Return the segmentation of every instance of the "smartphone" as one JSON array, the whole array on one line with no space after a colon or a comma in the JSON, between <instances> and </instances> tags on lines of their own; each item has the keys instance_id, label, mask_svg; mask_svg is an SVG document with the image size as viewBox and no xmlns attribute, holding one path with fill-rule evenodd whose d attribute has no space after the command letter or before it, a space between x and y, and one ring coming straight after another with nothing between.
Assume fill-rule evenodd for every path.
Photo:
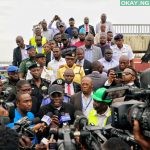
<instances>
[{"instance_id":1,"label":"smartphone","mask_svg":"<svg viewBox=\"0 0 150 150\"><path fill-rule=\"evenodd\" d=\"M117 78L123 79L122 78L122 72L118 72L117 74Z\"/></svg>"}]
</instances>

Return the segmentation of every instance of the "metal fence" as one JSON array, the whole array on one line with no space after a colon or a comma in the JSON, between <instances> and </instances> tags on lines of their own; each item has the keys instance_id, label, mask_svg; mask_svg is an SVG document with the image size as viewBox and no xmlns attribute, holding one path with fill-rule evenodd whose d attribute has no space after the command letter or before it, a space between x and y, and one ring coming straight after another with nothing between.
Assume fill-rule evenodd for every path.
<instances>
[{"instance_id":1,"label":"metal fence","mask_svg":"<svg viewBox=\"0 0 150 150\"><path fill-rule=\"evenodd\" d=\"M148 35L146 34L150 35L150 24L113 24L114 29L116 33L129 34L143 34L141 35L145 34Z\"/></svg>"}]
</instances>

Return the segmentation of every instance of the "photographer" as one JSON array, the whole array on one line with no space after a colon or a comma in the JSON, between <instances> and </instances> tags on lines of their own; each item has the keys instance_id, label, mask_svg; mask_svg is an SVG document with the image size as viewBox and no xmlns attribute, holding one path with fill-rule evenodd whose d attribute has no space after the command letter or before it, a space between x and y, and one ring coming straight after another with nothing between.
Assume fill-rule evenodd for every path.
<instances>
[{"instance_id":1,"label":"photographer","mask_svg":"<svg viewBox=\"0 0 150 150\"><path fill-rule=\"evenodd\" d=\"M94 109L91 110L88 116L88 120L89 124L101 127L101 128L104 127L111 122L111 111L109 107L110 103L111 105L112 100L108 99L103 99L104 95L106 91L106 89L104 88L100 88L98 89L94 92L92 96L93 100L93 105Z\"/></svg>"}]
</instances>

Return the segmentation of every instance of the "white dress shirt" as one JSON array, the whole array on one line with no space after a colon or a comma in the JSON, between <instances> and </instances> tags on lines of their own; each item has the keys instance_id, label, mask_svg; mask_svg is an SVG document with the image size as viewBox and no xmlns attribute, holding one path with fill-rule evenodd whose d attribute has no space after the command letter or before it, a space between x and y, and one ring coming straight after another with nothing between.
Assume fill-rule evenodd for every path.
<instances>
[{"instance_id":1,"label":"white dress shirt","mask_svg":"<svg viewBox=\"0 0 150 150\"><path fill-rule=\"evenodd\" d=\"M61 65L67 64L66 63L66 62L64 58L60 58L60 60L58 61L55 59L51 60L48 64L47 68L50 70L53 70L55 79L57 79L57 71Z\"/></svg>"},{"instance_id":2,"label":"white dress shirt","mask_svg":"<svg viewBox=\"0 0 150 150\"><path fill-rule=\"evenodd\" d=\"M83 67L84 63L84 59L83 59L79 61L78 59L76 63L77 64Z\"/></svg>"},{"instance_id":3,"label":"white dress shirt","mask_svg":"<svg viewBox=\"0 0 150 150\"><path fill-rule=\"evenodd\" d=\"M110 68L113 68L119 65L119 62L114 59L111 59L111 61L108 61L104 58L102 58L97 61L102 62L100 63L104 66L103 71L107 72Z\"/></svg>"},{"instance_id":4,"label":"white dress shirt","mask_svg":"<svg viewBox=\"0 0 150 150\"><path fill-rule=\"evenodd\" d=\"M20 51L21 49L22 60L23 60L29 57L26 49L27 48L26 44L24 49L21 48Z\"/></svg>"},{"instance_id":5,"label":"white dress shirt","mask_svg":"<svg viewBox=\"0 0 150 150\"><path fill-rule=\"evenodd\" d=\"M124 55L128 56L129 60L131 60L135 57L134 56L133 52L130 46L126 44L123 44L123 47L120 49L118 48L116 44L112 46L113 55L113 59L117 60L118 62L119 60L119 58L123 55Z\"/></svg>"},{"instance_id":6,"label":"white dress shirt","mask_svg":"<svg viewBox=\"0 0 150 150\"><path fill-rule=\"evenodd\" d=\"M91 94L89 97L86 97L82 92L82 111L85 116L88 117L88 115L93 108L93 104L92 93Z\"/></svg>"},{"instance_id":7,"label":"white dress shirt","mask_svg":"<svg viewBox=\"0 0 150 150\"><path fill-rule=\"evenodd\" d=\"M70 90L71 94L69 95L73 95L74 94L74 90L73 83L71 83L70 86ZM65 83L65 93L68 94L68 85L69 84Z\"/></svg>"}]
</instances>

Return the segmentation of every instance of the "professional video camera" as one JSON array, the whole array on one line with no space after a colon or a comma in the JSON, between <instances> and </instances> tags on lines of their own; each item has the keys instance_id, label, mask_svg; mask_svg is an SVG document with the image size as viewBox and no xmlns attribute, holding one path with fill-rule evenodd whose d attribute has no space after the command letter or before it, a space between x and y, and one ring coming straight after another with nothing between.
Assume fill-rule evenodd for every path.
<instances>
[{"instance_id":1,"label":"professional video camera","mask_svg":"<svg viewBox=\"0 0 150 150\"><path fill-rule=\"evenodd\" d=\"M5 101L4 99L0 99L0 106L7 110L9 112L9 116L10 120L14 118L15 108L14 103Z\"/></svg>"},{"instance_id":2,"label":"professional video camera","mask_svg":"<svg viewBox=\"0 0 150 150\"><path fill-rule=\"evenodd\" d=\"M149 119L150 113L150 90L138 89L135 88L131 89L130 89L126 87L120 89L120 93L126 94L126 91L129 91L132 96L133 94L133 98L142 100L143 102L135 100L132 100L124 102L118 102L111 105L112 113L112 126L118 129L120 129L132 131L133 121L135 119L139 121L141 128L142 131L145 136L150 137L150 123ZM106 95L109 97L113 96L113 99L116 93L115 88L113 89L111 89L111 94L109 93ZM113 90L114 92L115 94L113 94Z\"/></svg>"},{"instance_id":3,"label":"professional video camera","mask_svg":"<svg viewBox=\"0 0 150 150\"><path fill-rule=\"evenodd\" d=\"M19 135L25 135L31 139L32 141L35 137L35 134L33 130L32 129L31 125L36 124L40 122L40 118L38 118L38 117L32 120L29 120L28 117L24 117L22 118L18 121L19 122L14 123L14 131L15 129L17 133L18 132Z\"/></svg>"}]
</instances>

